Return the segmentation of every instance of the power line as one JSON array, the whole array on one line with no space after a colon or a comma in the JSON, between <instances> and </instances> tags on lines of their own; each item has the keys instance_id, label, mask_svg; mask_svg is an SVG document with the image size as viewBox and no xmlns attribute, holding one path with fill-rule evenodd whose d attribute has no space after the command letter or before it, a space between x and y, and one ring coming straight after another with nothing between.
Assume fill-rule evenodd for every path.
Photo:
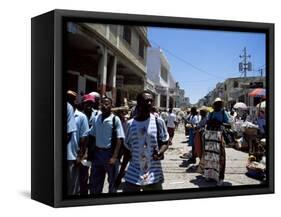
<instances>
[{"instance_id":1,"label":"power line","mask_svg":"<svg viewBox=\"0 0 281 217\"><path fill-rule=\"evenodd\" d=\"M265 68L265 64L262 65L256 68L260 69L261 68Z\"/></svg>"},{"instance_id":2,"label":"power line","mask_svg":"<svg viewBox=\"0 0 281 217\"><path fill-rule=\"evenodd\" d=\"M259 76L263 77L265 70L265 64L262 65L258 67L255 67L252 71L256 73L257 76Z\"/></svg>"},{"instance_id":3,"label":"power line","mask_svg":"<svg viewBox=\"0 0 281 217\"><path fill-rule=\"evenodd\" d=\"M168 53L172 56L180 61L181 61L186 64L199 71L210 76L218 78L222 78L224 77L218 76L216 75L208 72L198 67L191 63L180 57L179 57L170 51L168 49L164 48L155 42L151 40L149 41L151 42L162 49L163 50Z\"/></svg>"}]
</instances>

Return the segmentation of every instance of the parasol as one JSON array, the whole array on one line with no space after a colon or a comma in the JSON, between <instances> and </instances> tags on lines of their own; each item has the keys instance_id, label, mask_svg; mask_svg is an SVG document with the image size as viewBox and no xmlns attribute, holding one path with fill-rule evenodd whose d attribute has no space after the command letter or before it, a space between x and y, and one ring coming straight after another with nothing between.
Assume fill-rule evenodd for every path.
<instances>
[{"instance_id":1,"label":"parasol","mask_svg":"<svg viewBox=\"0 0 281 217\"><path fill-rule=\"evenodd\" d=\"M213 108L211 107L203 106L199 108L199 112L201 110L208 112L212 112L213 110Z\"/></svg>"},{"instance_id":2,"label":"parasol","mask_svg":"<svg viewBox=\"0 0 281 217\"><path fill-rule=\"evenodd\" d=\"M258 97L264 98L266 95L266 90L263 88L257 88L255 89L248 94L249 96Z\"/></svg>"},{"instance_id":3,"label":"parasol","mask_svg":"<svg viewBox=\"0 0 281 217\"><path fill-rule=\"evenodd\" d=\"M262 98L263 100L266 96L266 90L263 88L257 88L255 89L248 94L249 96L258 97L260 98L260 102L257 107L260 109L258 110L262 109ZM264 103L264 108L265 106L265 101Z\"/></svg>"},{"instance_id":4,"label":"parasol","mask_svg":"<svg viewBox=\"0 0 281 217\"><path fill-rule=\"evenodd\" d=\"M242 102L238 102L232 107L235 109L247 109L248 108L246 104Z\"/></svg>"}]
</instances>

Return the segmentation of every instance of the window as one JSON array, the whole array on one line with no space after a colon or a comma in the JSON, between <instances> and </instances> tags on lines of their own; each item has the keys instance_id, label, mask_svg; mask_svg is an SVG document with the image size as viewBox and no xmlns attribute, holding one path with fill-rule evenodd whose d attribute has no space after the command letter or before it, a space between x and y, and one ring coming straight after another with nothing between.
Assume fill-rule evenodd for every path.
<instances>
[{"instance_id":1,"label":"window","mask_svg":"<svg viewBox=\"0 0 281 217\"><path fill-rule=\"evenodd\" d=\"M87 79L86 80L86 93L91 93L89 92L97 91L97 82Z\"/></svg>"},{"instance_id":2,"label":"window","mask_svg":"<svg viewBox=\"0 0 281 217\"><path fill-rule=\"evenodd\" d=\"M143 58L144 58L144 43L142 39L139 39L139 56Z\"/></svg>"},{"instance_id":3,"label":"window","mask_svg":"<svg viewBox=\"0 0 281 217\"><path fill-rule=\"evenodd\" d=\"M168 72L166 68L162 67L161 68L161 78L167 82L168 82Z\"/></svg>"},{"instance_id":4,"label":"window","mask_svg":"<svg viewBox=\"0 0 281 217\"><path fill-rule=\"evenodd\" d=\"M123 35L124 40L128 42L130 45L131 43L131 28L128 26L124 26Z\"/></svg>"},{"instance_id":5,"label":"window","mask_svg":"<svg viewBox=\"0 0 281 217\"><path fill-rule=\"evenodd\" d=\"M249 87L250 88L263 88L263 82L250 82Z\"/></svg>"},{"instance_id":6,"label":"window","mask_svg":"<svg viewBox=\"0 0 281 217\"><path fill-rule=\"evenodd\" d=\"M239 102L244 102L245 104L245 97L246 96L242 95L238 98Z\"/></svg>"},{"instance_id":7,"label":"window","mask_svg":"<svg viewBox=\"0 0 281 217\"><path fill-rule=\"evenodd\" d=\"M160 107L166 108L167 98L165 95L161 95L160 98Z\"/></svg>"},{"instance_id":8,"label":"window","mask_svg":"<svg viewBox=\"0 0 281 217\"><path fill-rule=\"evenodd\" d=\"M234 81L233 86L233 88L238 88L238 81Z\"/></svg>"},{"instance_id":9,"label":"window","mask_svg":"<svg viewBox=\"0 0 281 217\"><path fill-rule=\"evenodd\" d=\"M119 26L115 25L109 25L110 31L112 34L116 36L117 34L117 27Z\"/></svg>"},{"instance_id":10,"label":"window","mask_svg":"<svg viewBox=\"0 0 281 217\"><path fill-rule=\"evenodd\" d=\"M67 90L71 90L76 92L78 89L78 79L79 79L78 75L70 73L67 73L67 80L66 78L67 83L66 81Z\"/></svg>"}]
</instances>

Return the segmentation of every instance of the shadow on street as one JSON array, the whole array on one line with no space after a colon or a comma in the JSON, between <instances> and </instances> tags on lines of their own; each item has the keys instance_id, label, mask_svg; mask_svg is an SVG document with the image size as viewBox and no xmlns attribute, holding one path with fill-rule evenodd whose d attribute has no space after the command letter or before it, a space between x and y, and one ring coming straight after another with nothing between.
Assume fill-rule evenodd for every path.
<instances>
[{"instance_id":1,"label":"shadow on street","mask_svg":"<svg viewBox=\"0 0 281 217\"><path fill-rule=\"evenodd\" d=\"M216 186L216 181L212 180L208 181L201 175L196 176L196 179L194 179L190 180L190 183L194 183L193 184L198 186L199 187L212 187ZM232 186L232 184L230 182L224 181L223 186Z\"/></svg>"},{"instance_id":2,"label":"shadow on street","mask_svg":"<svg viewBox=\"0 0 281 217\"><path fill-rule=\"evenodd\" d=\"M193 164L187 160L183 160L181 164L180 163L179 167L187 167L191 164Z\"/></svg>"}]
</instances>

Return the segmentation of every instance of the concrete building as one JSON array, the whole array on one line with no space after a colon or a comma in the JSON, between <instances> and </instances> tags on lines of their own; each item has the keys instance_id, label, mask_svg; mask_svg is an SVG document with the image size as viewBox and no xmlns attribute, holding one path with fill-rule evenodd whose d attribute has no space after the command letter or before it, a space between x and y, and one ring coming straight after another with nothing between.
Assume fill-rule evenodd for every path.
<instances>
[{"instance_id":1,"label":"concrete building","mask_svg":"<svg viewBox=\"0 0 281 217\"><path fill-rule=\"evenodd\" d=\"M215 98L219 97L224 100L225 104L226 107L230 109L237 102L243 102L247 105L251 107L253 107L260 102L259 98L247 96L249 95L247 94L256 88L265 88L266 86L266 82L265 77L255 76L257 77L245 77L229 78L227 79L223 82L218 83L214 89L207 94L204 98L200 99L198 103L210 106L214 100Z\"/></svg>"},{"instance_id":2,"label":"concrete building","mask_svg":"<svg viewBox=\"0 0 281 217\"><path fill-rule=\"evenodd\" d=\"M243 102L249 106L254 106L259 103L260 99L253 97L248 96L248 93L252 91L253 89L258 88L265 88L266 86L266 82L265 77L256 76L254 77L248 77L230 78L224 81L224 101L227 102L227 106L230 108L237 102Z\"/></svg>"},{"instance_id":3,"label":"concrete building","mask_svg":"<svg viewBox=\"0 0 281 217\"><path fill-rule=\"evenodd\" d=\"M66 52L65 52L67 72L67 89L71 89L78 92L79 96L93 91L97 91L103 95L107 95L113 98L113 103L117 106L122 105L125 97L129 100L135 100L137 93L143 90L146 82L147 67L146 69L147 49L150 44L147 38L147 27L126 26L88 23L71 23L67 23Z\"/></svg>"},{"instance_id":4,"label":"concrete building","mask_svg":"<svg viewBox=\"0 0 281 217\"><path fill-rule=\"evenodd\" d=\"M174 107L175 105L175 100L174 100L176 92L175 91L176 83L172 76L169 63L163 52L160 48L155 48L149 47L147 51L147 78L152 81L155 85L155 105L158 107L164 108L168 109L170 107Z\"/></svg>"},{"instance_id":5,"label":"concrete building","mask_svg":"<svg viewBox=\"0 0 281 217\"><path fill-rule=\"evenodd\" d=\"M176 103L176 99L178 98L179 93L177 85L178 83L173 77L171 71L169 74L169 87L168 85L169 91L169 107L173 107L173 108L177 107Z\"/></svg>"},{"instance_id":6,"label":"concrete building","mask_svg":"<svg viewBox=\"0 0 281 217\"><path fill-rule=\"evenodd\" d=\"M179 82L176 82L176 88L175 103L175 107L179 108L183 108L188 107L189 103L189 99L187 96L185 99L185 90L180 88Z\"/></svg>"},{"instance_id":7,"label":"concrete building","mask_svg":"<svg viewBox=\"0 0 281 217\"><path fill-rule=\"evenodd\" d=\"M200 99L196 104L196 107L200 108L201 107L204 105L206 105L206 98L204 98Z\"/></svg>"},{"instance_id":8,"label":"concrete building","mask_svg":"<svg viewBox=\"0 0 281 217\"><path fill-rule=\"evenodd\" d=\"M143 89L150 91L152 93L154 100L154 105L157 105L157 100L158 100L157 98L158 94L157 92L155 83L147 77L146 80L145 88Z\"/></svg>"},{"instance_id":9,"label":"concrete building","mask_svg":"<svg viewBox=\"0 0 281 217\"><path fill-rule=\"evenodd\" d=\"M188 97L184 97L183 102L184 107L191 107L190 98Z\"/></svg>"}]
</instances>

